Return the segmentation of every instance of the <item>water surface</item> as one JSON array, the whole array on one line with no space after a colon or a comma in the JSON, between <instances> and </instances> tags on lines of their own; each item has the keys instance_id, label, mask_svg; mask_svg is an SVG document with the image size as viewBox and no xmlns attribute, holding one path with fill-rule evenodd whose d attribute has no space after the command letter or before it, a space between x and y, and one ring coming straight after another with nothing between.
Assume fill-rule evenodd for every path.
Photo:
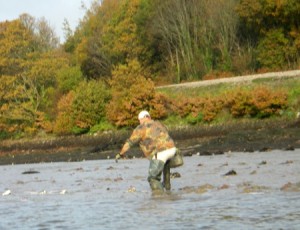
<instances>
[{"instance_id":1,"label":"water surface","mask_svg":"<svg viewBox=\"0 0 300 230\"><path fill-rule=\"evenodd\" d=\"M300 149L293 151L280 151L245 153L228 153L216 156L200 156L184 157L185 163L181 168L171 169L172 173L179 173L181 177L172 179L172 193L159 196L152 195L147 180L148 160L143 159L120 160L118 164L111 160L103 160L76 162L46 163L0 166L0 194L0 229L116 229L120 228L131 229L300 229L300 190L286 191L280 189L288 183L295 184L300 183ZM223 176L233 169L238 175ZM22 174L34 171L37 173ZM10 195L5 194L9 189Z\"/></svg>"}]
</instances>

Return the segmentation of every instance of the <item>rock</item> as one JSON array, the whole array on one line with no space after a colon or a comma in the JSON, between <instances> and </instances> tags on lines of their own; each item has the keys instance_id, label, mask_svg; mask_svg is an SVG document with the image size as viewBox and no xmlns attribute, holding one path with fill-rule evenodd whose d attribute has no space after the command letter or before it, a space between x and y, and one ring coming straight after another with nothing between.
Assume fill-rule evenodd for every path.
<instances>
[{"instance_id":1,"label":"rock","mask_svg":"<svg viewBox=\"0 0 300 230\"><path fill-rule=\"evenodd\" d=\"M263 162L259 163L259 165L266 165L268 163L265 161L261 161Z\"/></svg>"},{"instance_id":2,"label":"rock","mask_svg":"<svg viewBox=\"0 0 300 230\"><path fill-rule=\"evenodd\" d=\"M29 169L31 170L25 171L21 174L37 174L41 172L33 170Z\"/></svg>"},{"instance_id":3,"label":"rock","mask_svg":"<svg viewBox=\"0 0 300 230\"><path fill-rule=\"evenodd\" d=\"M266 152L271 151L271 148L265 147L262 148L258 151L261 152Z\"/></svg>"},{"instance_id":4,"label":"rock","mask_svg":"<svg viewBox=\"0 0 300 230\"><path fill-rule=\"evenodd\" d=\"M224 184L217 189L221 190L224 189L228 189L230 186L226 184Z\"/></svg>"},{"instance_id":5,"label":"rock","mask_svg":"<svg viewBox=\"0 0 300 230\"><path fill-rule=\"evenodd\" d=\"M173 178L180 178L181 177L180 173L176 172L172 173L171 173L170 177Z\"/></svg>"},{"instance_id":6,"label":"rock","mask_svg":"<svg viewBox=\"0 0 300 230\"><path fill-rule=\"evenodd\" d=\"M231 170L225 174L224 175L224 176L228 176L237 175L236 171L235 170Z\"/></svg>"},{"instance_id":7,"label":"rock","mask_svg":"<svg viewBox=\"0 0 300 230\"><path fill-rule=\"evenodd\" d=\"M284 149L287 151L294 151L296 149L292 146L288 146L288 147Z\"/></svg>"}]
</instances>

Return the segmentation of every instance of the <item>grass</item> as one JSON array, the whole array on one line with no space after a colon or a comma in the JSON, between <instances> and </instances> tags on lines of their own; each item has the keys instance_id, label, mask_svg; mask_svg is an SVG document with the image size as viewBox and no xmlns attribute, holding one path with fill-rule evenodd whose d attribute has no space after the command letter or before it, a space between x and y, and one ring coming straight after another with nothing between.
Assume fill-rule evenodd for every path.
<instances>
[{"instance_id":1,"label":"grass","mask_svg":"<svg viewBox=\"0 0 300 230\"><path fill-rule=\"evenodd\" d=\"M231 83L221 83L212 85L196 86L192 88L184 87L164 88L160 88L156 90L166 95L171 98L176 98L184 95L188 97L200 96L213 95L218 95L222 94L226 91L233 90L239 88L253 88L257 86L266 85L271 88L278 89L280 88L295 92L295 96L300 96L300 76L296 78L262 78L256 79L251 82L247 82L235 84Z\"/></svg>"},{"instance_id":2,"label":"grass","mask_svg":"<svg viewBox=\"0 0 300 230\"><path fill-rule=\"evenodd\" d=\"M182 98L191 97L201 97L212 98L224 95L234 91L238 89L246 89L251 90L259 86L266 86L270 89L275 91L278 90L283 90L288 92L288 108L282 112L279 118L280 119L295 119L297 113L300 112L300 77L295 77L293 78L264 78L256 79L251 82L247 81L247 82L235 84L231 83L222 83L213 85L197 86L191 88L185 87L163 88L156 89L157 91L162 93L169 98L179 100ZM181 126L192 125L188 118L182 118L178 116L170 116L163 122L167 125L171 127L177 126ZM227 111L222 111L216 118L213 122L209 123L208 125L220 124L224 124L232 122L239 122L240 119L235 119L231 117ZM253 119L260 120L259 118L244 118L252 121ZM270 117L265 120L270 120L274 119L274 117ZM275 119L278 119L276 116Z\"/></svg>"}]
</instances>

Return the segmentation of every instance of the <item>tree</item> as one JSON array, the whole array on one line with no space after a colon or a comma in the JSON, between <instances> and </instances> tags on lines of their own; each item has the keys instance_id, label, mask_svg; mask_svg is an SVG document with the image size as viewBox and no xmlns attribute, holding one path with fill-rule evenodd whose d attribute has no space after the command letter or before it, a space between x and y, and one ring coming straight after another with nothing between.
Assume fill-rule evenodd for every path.
<instances>
[{"instance_id":1,"label":"tree","mask_svg":"<svg viewBox=\"0 0 300 230\"><path fill-rule=\"evenodd\" d=\"M73 133L77 134L80 133L87 132L94 126L101 123L105 120L105 108L110 98L110 92L105 83L101 81L92 80L88 81L83 81L73 90L62 96L59 102L57 107L58 111L57 119L55 121L54 132L58 134L68 134Z\"/></svg>"},{"instance_id":2,"label":"tree","mask_svg":"<svg viewBox=\"0 0 300 230\"><path fill-rule=\"evenodd\" d=\"M50 29L43 24L44 33L37 35L35 29L40 27L35 27L35 19L27 15L22 15L20 19L0 24L0 74L1 86L3 90L3 95L0 99L1 122L12 126L16 125L20 131L27 129L33 132L36 127L37 118L44 117L43 113L48 111L52 103L49 99L49 94L56 85L56 73L59 69L68 65L68 61L64 55L58 51L53 51L54 47L47 41L41 39L46 37L48 28L51 35Z\"/></svg>"},{"instance_id":3,"label":"tree","mask_svg":"<svg viewBox=\"0 0 300 230\"><path fill-rule=\"evenodd\" d=\"M21 22L30 33L34 36L35 50L36 51L46 52L53 49L58 47L59 43L59 40L54 31L44 17L37 19L27 14L21 14L19 18Z\"/></svg>"},{"instance_id":4,"label":"tree","mask_svg":"<svg viewBox=\"0 0 300 230\"><path fill-rule=\"evenodd\" d=\"M81 82L74 92L74 98L72 104L72 115L74 118L76 126L82 129L88 129L104 120L105 114L105 109L106 105L110 98L110 92L107 87L105 83L101 81L92 80L90 81L85 81Z\"/></svg>"},{"instance_id":5,"label":"tree","mask_svg":"<svg viewBox=\"0 0 300 230\"><path fill-rule=\"evenodd\" d=\"M0 75L12 75L10 76L16 75L22 72L23 68L23 62L26 58L28 53L33 51L33 39L32 35L23 25L20 20L14 20L10 22L8 21L0 23Z\"/></svg>"},{"instance_id":6,"label":"tree","mask_svg":"<svg viewBox=\"0 0 300 230\"><path fill-rule=\"evenodd\" d=\"M142 5L146 0L105 0L99 5L93 5L91 10L87 11L84 23L82 23L74 35L74 39L79 34L84 34L74 50L74 52L85 76L89 79L106 78L110 77L113 66L120 64L125 64L127 60L138 59L140 63L149 63L148 58L153 56L149 50L149 44L145 40L145 31L144 27L146 22L145 15L141 13L143 7L147 9L147 4ZM143 36L141 35L141 31L143 31Z\"/></svg>"},{"instance_id":7,"label":"tree","mask_svg":"<svg viewBox=\"0 0 300 230\"><path fill-rule=\"evenodd\" d=\"M242 35L251 39L255 41L254 45L257 50L257 60L260 67L272 69L276 69L285 67L288 68L292 68L298 65L299 61L300 49L299 43L300 37L300 26L299 22L300 12L300 2L297 0L284 0L280 1L270 0L256 0L252 1L248 0L241 0L237 8L237 11L244 26L242 31ZM271 59L268 61L264 59L269 58Z\"/></svg>"},{"instance_id":8,"label":"tree","mask_svg":"<svg viewBox=\"0 0 300 230\"><path fill-rule=\"evenodd\" d=\"M107 117L112 123L119 127L126 126L133 126L137 124L136 117L140 110L147 109L149 101L154 97L154 85L151 80L147 79L148 73L143 71L140 64L137 60L128 61L128 65L121 65L121 64L114 69L112 74L112 78L110 82L111 88L112 98L108 105L106 109Z\"/></svg>"},{"instance_id":9,"label":"tree","mask_svg":"<svg viewBox=\"0 0 300 230\"><path fill-rule=\"evenodd\" d=\"M215 68L223 70L231 70L231 62L230 57L233 50L236 46L236 36L237 18L234 9L237 2L236 0L225 1L221 0L212 1L206 0L199 1L197 0L188 1L184 0L168 0L163 2L157 2L156 14L153 18L153 27L152 31L157 34L156 36L161 38L165 61L170 65L173 72L177 76L175 81L198 79L206 73Z\"/></svg>"}]
</instances>

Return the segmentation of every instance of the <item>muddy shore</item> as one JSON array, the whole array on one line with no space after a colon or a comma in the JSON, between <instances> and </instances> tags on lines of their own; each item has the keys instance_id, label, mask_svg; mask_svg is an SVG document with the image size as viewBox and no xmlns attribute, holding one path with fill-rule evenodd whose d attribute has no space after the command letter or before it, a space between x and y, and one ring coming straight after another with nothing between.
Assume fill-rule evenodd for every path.
<instances>
[{"instance_id":1,"label":"muddy shore","mask_svg":"<svg viewBox=\"0 0 300 230\"><path fill-rule=\"evenodd\" d=\"M177 145L185 156L191 156L195 154L202 155L213 155L222 154L226 152L242 152L267 151L277 149L291 151L300 147L300 120L278 121L267 121L247 122L232 124L224 126L198 126L174 129L170 131ZM89 160L104 159L111 159L118 153L124 142L129 136L132 131L109 132L95 135L69 136L56 138L12 141L10 140L1 142L0 151L0 165L36 163L45 162L65 162ZM128 158L137 157L144 157L137 146L131 149L127 155Z\"/></svg>"}]
</instances>

